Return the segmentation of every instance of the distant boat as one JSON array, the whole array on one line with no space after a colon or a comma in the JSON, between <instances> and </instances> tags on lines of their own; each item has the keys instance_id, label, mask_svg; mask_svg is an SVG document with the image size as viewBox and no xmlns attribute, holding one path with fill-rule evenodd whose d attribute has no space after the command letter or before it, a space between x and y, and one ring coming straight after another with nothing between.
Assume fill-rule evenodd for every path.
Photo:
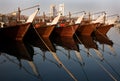
<instances>
[{"instance_id":1,"label":"distant boat","mask_svg":"<svg viewBox=\"0 0 120 81\"><path fill-rule=\"evenodd\" d=\"M84 22L80 25L76 32L78 35L91 36L93 32L99 24L99 20L100 22L102 18L103 20L104 15L99 16L95 21L88 21L88 23L84 23Z\"/></svg>"},{"instance_id":2,"label":"distant boat","mask_svg":"<svg viewBox=\"0 0 120 81\"><path fill-rule=\"evenodd\" d=\"M41 23L36 23L35 26L34 26L40 36L45 38L49 38L53 30L57 24L60 18L60 15L56 16L58 17L55 17L51 23L39 22Z\"/></svg>"},{"instance_id":3,"label":"distant boat","mask_svg":"<svg viewBox=\"0 0 120 81\"><path fill-rule=\"evenodd\" d=\"M27 23L21 24L19 24L11 26L4 27L0 28L0 37L2 37L2 39L8 40L6 39L15 40L22 40L24 37L27 31L31 25L31 24L33 21L33 20L38 12L40 10L38 9L32 14L31 14L26 22Z\"/></svg>"},{"instance_id":4,"label":"distant boat","mask_svg":"<svg viewBox=\"0 0 120 81\"><path fill-rule=\"evenodd\" d=\"M112 15L116 17L109 16L113 18L112 19L106 18L108 19L105 19L104 23L101 23L100 25L96 27L96 29L94 33L98 35L100 34L105 35L106 35L108 31L109 31L112 26L113 28L115 24L118 19L118 16L116 15Z\"/></svg>"},{"instance_id":5,"label":"distant boat","mask_svg":"<svg viewBox=\"0 0 120 81\"><path fill-rule=\"evenodd\" d=\"M107 33L110 29L110 28L114 26L115 25L111 24L109 25L103 25L97 26L95 32L94 33L98 35L101 34L106 35Z\"/></svg>"},{"instance_id":6,"label":"distant boat","mask_svg":"<svg viewBox=\"0 0 120 81\"><path fill-rule=\"evenodd\" d=\"M75 23L73 23L68 25L64 25L67 23L61 23L59 24L60 26L54 28L53 33L53 35L63 37L73 37L73 36L78 28L85 14L81 15L83 16L79 16ZM71 22L72 22L72 21L71 20Z\"/></svg>"},{"instance_id":7,"label":"distant boat","mask_svg":"<svg viewBox=\"0 0 120 81\"><path fill-rule=\"evenodd\" d=\"M95 30L98 25L98 23L90 23L92 24L88 24L80 25L81 26L77 29L76 33L77 31L77 35L78 35L91 36L93 31Z\"/></svg>"}]
</instances>

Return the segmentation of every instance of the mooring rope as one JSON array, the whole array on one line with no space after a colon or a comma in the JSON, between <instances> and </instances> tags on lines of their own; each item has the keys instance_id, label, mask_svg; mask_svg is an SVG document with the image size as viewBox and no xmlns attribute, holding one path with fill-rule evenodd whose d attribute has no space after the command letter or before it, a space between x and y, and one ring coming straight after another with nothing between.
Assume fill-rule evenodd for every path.
<instances>
[{"instance_id":1,"label":"mooring rope","mask_svg":"<svg viewBox=\"0 0 120 81\"><path fill-rule=\"evenodd\" d=\"M33 27L35 31L44 44L53 56L55 59L64 69L74 80L74 81L78 81L75 77L64 65L59 59L54 51L53 53L52 51L45 42L42 38L34 27Z\"/></svg>"}]
</instances>

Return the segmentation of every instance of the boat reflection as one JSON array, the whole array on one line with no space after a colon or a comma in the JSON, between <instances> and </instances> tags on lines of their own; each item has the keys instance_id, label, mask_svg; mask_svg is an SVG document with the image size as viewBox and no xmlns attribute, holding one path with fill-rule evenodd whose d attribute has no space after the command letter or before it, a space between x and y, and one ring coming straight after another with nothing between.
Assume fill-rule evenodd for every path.
<instances>
[{"instance_id":1,"label":"boat reflection","mask_svg":"<svg viewBox=\"0 0 120 81\"><path fill-rule=\"evenodd\" d=\"M106 63L108 67L110 67L114 73L115 72L118 76L119 74L109 63L105 57L103 57L103 52L101 52L101 48L100 48L99 44L110 46L112 49L113 43L107 36L103 36L98 35L100 36L93 36L95 37L87 36L77 36L74 38L70 37L66 38L67 37L63 38L57 37L53 39L47 38L42 38L35 40L37 39L30 41L27 40L23 42L21 41L13 42L9 41L5 42L0 40L0 57L1 55L5 57L10 60L9 61L14 63L18 65L19 65L19 67L24 69L27 73L36 77L41 80L42 80L46 77L41 77L40 72L39 74L39 69L36 67L40 65L35 65L36 63L35 59L32 58L36 55L35 53L36 51L34 48L36 47L42 52L36 54L40 55L42 55L42 57L45 64L45 60L50 62L53 64L58 65L56 66L60 69L61 67L74 81L78 81L79 79L78 75L75 74L70 71L65 65L63 59L60 58L58 54L60 51L62 54L60 56L63 54L67 56L67 58L71 59L72 61L69 62L73 63L71 62L73 61L78 63L79 63L82 69L81 69L84 74L84 78L85 77L87 81L90 81L89 73L86 73L89 71L85 68L89 66L89 64L87 65L88 62L83 54L85 54L81 51L84 51L87 55L91 56L93 61L90 62L96 61L94 62L97 62L92 64L96 64L101 67L102 70L108 74L107 76L111 77L112 79L115 79L113 75L111 71L109 71L109 69L105 67L104 63ZM22 62L22 60L26 60L29 65L31 69L32 67L32 72L28 70L30 69L25 67L27 66L22 63ZM13 60L14 59L8 56L12 56L16 57L19 62L19 63ZM83 48L82 49L82 44L85 47ZM96 59L96 54L98 59L100 60ZM74 56L72 55L73 53L74 55ZM47 69L45 68L44 68L45 70ZM103 50L105 51L104 48ZM74 67L77 68L79 67ZM52 59L51 57L52 55ZM95 65L94 67L96 67ZM91 69L90 67L89 69ZM95 51L95 54L94 53Z\"/></svg>"},{"instance_id":2,"label":"boat reflection","mask_svg":"<svg viewBox=\"0 0 120 81\"><path fill-rule=\"evenodd\" d=\"M77 81L76 77L68 70L59 58L56 53L56 49L55 49L54 45L49 38L40 38L39 40L32 42L32 46L33 45L39 48L40 48L43 52L45 58L45 52L49 51L55 60L58 62L59 66L63 68L69 75L74 81ZM54 62L52 61L51 61L52 63ZM54 64L56 64L55 62ZM50 61L50 60L49 59L49 61ZM57 64L57 66L58 66L58 65Z\"/></svg>"},{"instance_id":3,"label":"boat reflection","mask_svg":"<svg viewBox=\"0 0 120 81\"><path fill-rule=\"evenodd\" d=\"M2 56L3 56L11 62L19 66L20 68L26 70L24 71L31 75L37 77L38 79L42 79L38 71L36 66L35 65L33 61L34 52L33 47L28 44L23 42L24 41L9 41L5 42L1 41L0 44L0 51ZM22 66L22 61L25 60L29 65L33 72L33 73L28 70L28 68L23 65ZM18 61L19 62L15 62L17 61L12 58L15 57L16 57ZM12 56L14 57L11 57Z\"/></svg>"},{"instance_id":4,"label":"boat reflection","mask_svg":"<svg viewBox=\"0 0 120 81\"><path fill-rule=\"evenodd\" d=\"M68 55L68 59L72 59L72 57L70 55L70 51L74 51L76 58L77 58L80 65L84 65L85 64L82 57L80 52L79 47L75 41L73 37L65 37L59 38L60 37L56 38L55 37L54 42L56 46L56 49L60 51L64 54L66 54L67 57ZM68 54L67 54L62 50L58 48L61 47L68 51ZM74 60L76 60L75 58Z\"/></svg>"},{"instance_id":5,"label":"boat reflection","mask_svg":"<svg viewBox=\"0 0 120 81\"><path fill-rule=\"evenodd\" d=\"M98 49L98 45L96 43L93 39L93 37L89 36L79 36L77 37L76 37L78 41L78 44L80 44L84 45L85 51L87 54L88 55L90 56L91 55L90 50L91 49L95 51L97 55L100 59L101 60L103 60L104 59L102 54L101 53Z\"/></svg>"},{"instance_id":6,"label":"boat reflection","mask_svg":"<svg viewBox=\"0 0 120 81\"><path fill-rule=\"evenodd\" d=\"M99 45L99 49L100 49L104 52L105 52L107 51L104 49L105 47L106 46L112 51L110 52L107 52L107 53L111 54L111 52L112 52L112 54L116 55L115 49L113 48L113 44L115 44L111 41L113 40L111 40L106 36L108 35L96 35L94 38L94 40L100 44L101 46L102 44L102 48L101 49Z\"/></svg>"}]
</instances>

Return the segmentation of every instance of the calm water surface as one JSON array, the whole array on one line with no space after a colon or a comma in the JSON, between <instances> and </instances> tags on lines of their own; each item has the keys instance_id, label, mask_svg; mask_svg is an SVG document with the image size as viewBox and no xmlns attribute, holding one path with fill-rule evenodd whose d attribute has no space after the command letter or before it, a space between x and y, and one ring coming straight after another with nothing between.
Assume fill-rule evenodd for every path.
<instances>
[{"instance_id":1,"label":"calm water surface","mask_svg":"<svg viewBox=\"0 0 120 81\"><path fill-rule=\"evenodd\" d=\"M111 28L107 34L106 36L85 37L71 38L53 39L55 40L44 39L45 45L40 43L42 42L40 40L28 43L18 42L10 43L12 42L2 43L0 45L0 81L120 81L120 49L120 33L118 28ZM47 47L48 48L50 49L48 51ZM45 46L46 44L47 48Z\"/></svg>"}]
</instances>

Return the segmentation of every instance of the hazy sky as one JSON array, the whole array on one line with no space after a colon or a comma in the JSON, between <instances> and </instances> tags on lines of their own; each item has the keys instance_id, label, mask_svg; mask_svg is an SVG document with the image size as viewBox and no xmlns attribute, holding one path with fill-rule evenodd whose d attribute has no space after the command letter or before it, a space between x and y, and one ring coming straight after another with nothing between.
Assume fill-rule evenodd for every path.
<instances>
[{"instance_id":1,"label":"hazy sky","mask_svg":"<svg viewBox=\"0 0 120 81\"><path fill-rule=\"evenodd\" d=\"M15 10L17 10L18 6L19 7L22 9L36 5L38 5L39 3L40 7L40 11L41 9L40 13L42 14L44 12L48 13L49 11L50 4L55 4L57 6L59 4L64 3L65 5L65 11L66 15L70 10L70 12L74 12L83 11L83 10L87 12L94 12L101 11L105 11L110 14L116 13L119 14L120 12L120 0L0 0L0 13L7 13L11 12ZM34 10L32 9L33 10L28 10L23 12L23 13L28 14L30 13L30 11Z\"/></svg>"}]
</instances>

